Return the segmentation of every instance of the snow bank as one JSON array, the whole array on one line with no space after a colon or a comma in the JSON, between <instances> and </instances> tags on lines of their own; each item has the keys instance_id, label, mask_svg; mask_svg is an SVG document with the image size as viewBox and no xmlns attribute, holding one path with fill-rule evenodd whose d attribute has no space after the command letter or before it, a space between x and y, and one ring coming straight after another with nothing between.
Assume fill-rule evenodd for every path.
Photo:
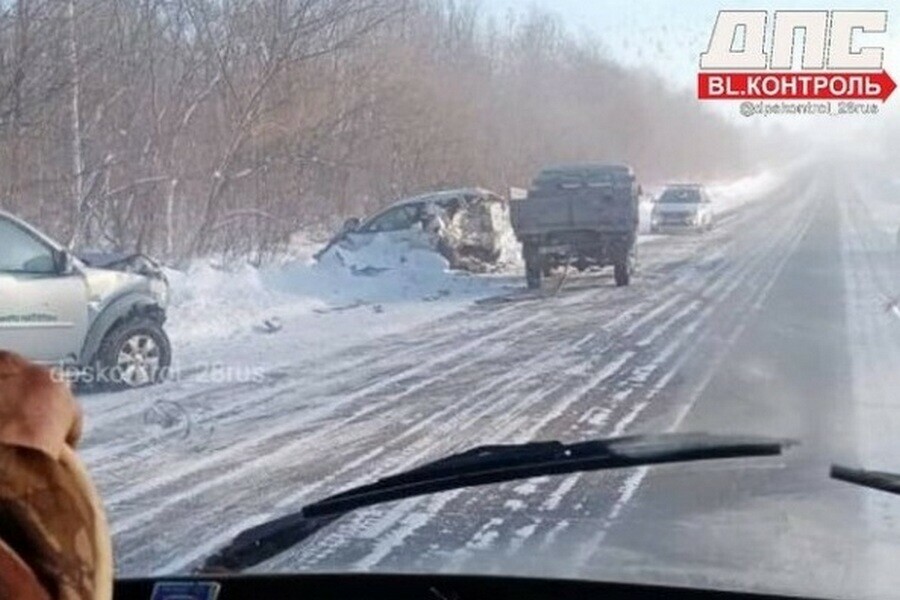
<instances>
[{"instance_id":1,"label":"snow bank","mask_svg":"<svg viewBox=\"0 0 900 600\"><path fill-rule=\"evenodd\" d=\"M722 182L708 182L705 186L712 200L714 213L719 214L733 210L749 202L765 198L768 193L776 189L783 181L783 176L778 176L769 170L763 172L732 181ZM660 196L665 189L665 185L645 186L645 195L640 204L640 225L639 234L644 235L655 235L650 233L650 226L654 200Z\"/></svg>"},{"instance_id":2,"label":"snow bank","mask_svg":"<svg viewBox=\"0 0 900 600\"><path fill-rule=\"evenodd\" d=\"M190 342L210 338L230 337L243 332L248 332L274 311L302 314L327 306L324 300L313 296L301 296L289 297L271 288L266 282L267 272L248 266L244 266L227 270L216 267L207 262L197 261L186 271L167 271L171 290L167 329L174 343Z\"/></svg>"},{"instance_id":3,"label":"snow bank","mask_svg":"<svg viewBox=\"0 0 900 600\"><path fill-rule=\"evenodd\" d=\"M336 274L342 277L347 274L371 276L381 273L402 270L406 275L444 278L449 268L447 261L440 254L433 250L422 231L410 230L393 233L384 233L359 236L348 234L353 243L349 245L336 245L323 256L319 264L323 271Z\"/></svg>"},{"instance_id":4,"label":"snow bank","mask_svg":"<svg viewBox=\"0 0 900 600\"><path fill-rule=\"evenodd\" d=\"M275 267L257 268L247 265L227 269L215 266L208 261L197 261L186 271L167 271L172 288L167 328L175 344L191 344L205 340L266 334L264 321L275 319L286 330L314 326L313 321L324 314L341 313L345 321L348 314L359 311L380 315L408 310L410 305L424 302L450 305L456 308L477 298L497 293L513 281L501 276L479 277L450 270L445 259L432 250L383 234L374 237L370 243L356 250L336 249L317 262L307 259L294 260Z\"/></svg>"},{"instance_id":5,"label":"snow bank","mask_svg":"<svg viewBox=\"0 0 900 600\"><path fill-rule=\"evenodd\" d=\"M735 209L749 202L765 198L768 193L776 189L782 182L783 178L770 171L764 171L758 174L727 182L708 183L707 190L713 202L713 209L715 213L720 213Z\"/></svg>"}]
</instances>

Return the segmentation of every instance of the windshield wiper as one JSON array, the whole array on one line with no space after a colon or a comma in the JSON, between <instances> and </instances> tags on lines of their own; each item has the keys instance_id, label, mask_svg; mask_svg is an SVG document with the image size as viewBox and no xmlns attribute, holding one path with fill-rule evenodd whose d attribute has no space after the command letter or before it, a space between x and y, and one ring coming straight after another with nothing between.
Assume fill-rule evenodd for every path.
<instances>
[{"instance_id":1,"label":"windshield wiper","mask_svg":"<svg viewBox=\"0 0 900 600\"><path fill-rule=\"evenodd\" d=\"M326 498L303 507L300 511L242 531L224 548L208 558L200 569L201 573L228 571L237 572L260 563L289 549L347 513L357 509L391 501L464 488L541 476L678 462L779 455L789 442L770 438L708 435L700 433L629 436L567 445L556 441L530 443L519 445L481 446Z\"/></svg>"},{"instance_id":2,"label":"windshield wiper","mask_svg":"<svg viewBox=\"0 0 900 600\"><path fill-rule=\"evenodd\" d=\"M831 477L834 479L865 487L900 495L900 474L895 474L887 472L873 471L862 469L856 469L839 465L832 465L831 470Z\"/></svg>"}]
</instances>

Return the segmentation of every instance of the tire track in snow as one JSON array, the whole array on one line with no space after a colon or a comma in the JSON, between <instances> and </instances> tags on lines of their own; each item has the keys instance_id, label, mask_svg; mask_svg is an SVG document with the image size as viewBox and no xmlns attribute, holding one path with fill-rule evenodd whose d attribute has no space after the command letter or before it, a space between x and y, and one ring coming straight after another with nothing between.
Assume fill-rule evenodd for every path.
<instances>
[{"instance_id":1,"label":"tire track in snow","mask_svg":"<svg viewBox=\"0 0 900 600\"><path fill-rule=\"evenodd\" d=\"M670 300L682 285L689 296L699 293L695 288L698 248L728 237L725 233L704 239L672 240L643 263L648 269L646 286L653 289L616 290L610 287L564 290L557 298L543 298L536 312L535 304L473 309L471 317L494 326L498 312L514 326L523 315L536 316L530 327L517 328L486 346L480 345L466 366L459 366L460 353L431 365L430 370L452 369L450 378L425 372L412 373L388 357L382 364L394 381L379 387L381 373L368 373L376 388L356 387L356 403L329 407L330 397L320 388L315 394L324 394L310 411L322 411L309 420L263 432L266 437L227 456L173 477L167 485L148 485L139 497L120 496L121 503L132 503L141 512L140 501L154 505L166 503L163 521L175 523L198 509L188 501L214 490L229 490L228 501L235 500L219 516L221 536L232 529L226 523L248 524L260 516L256 506L241 520L228 521L256 491L239 485L248 482L260 486L260 494L275 499L270 506L290 506L289 499L301 498L320 487L342 484L346 475L364 481L400 463L417 464L461 443L450 434L456 430L471 434L491 432L505 436L521 435L556 397L565 397L577 383L557 371L568 363L589 377L605 359L609 339L632 343L621 336L621 328L640 320L632 335L648 336L658 318L668 318L680 303L672 300L669 309L647 318L645 313ZM153 519L134 522L123 531L126 550L120 563L175 567L189 565L181 552L199 533L210 536L210 522L178 533L182 541L172 540L165 556L157 546L145 551L140 545L153 530ZM447 439L433 440L435 427L414 430L413 435L384 440L389 444L410 443L411 453L388 451L375 431L365 432L366 421L383 426L385 438L399 428L390 424L391 417L408 418L418 415L403 402L409 395L394 390L412 387L425 397L415 407L425 409L423 419L429 419L428 393L439 388L445 402L430 423L446 423ZM307 381L289 381L275 398L270 389L262 394L263 406L258 398L238 399L221 414L238 414L255 419L273 418L278 410L291 405L290 393ZM500 364L484 377L477 377L478 358L499 357L504 351L523 359L513 370ZM306 476L271 483L251 477L257 469L284 476L293 468ZM415 357L429 339L423 334L402 337L409 341L407 357ZM289 452L279 453L287 442L310 433L310 437L292 447L296 455L310 453L291 466ZM456 349L467 334L479 337L483 327L468 327L442 347ZM709 277L726 272L728 267L700 257ZM366 364L376 351L383 353L403 344L396 343L386 349L375 344L355 364ZM365 434L357 440L341 440L340 446L333 447L337 432L355 435L358 430ZM412 518L403 537L425 525ZM640 366L631 359L620 367L625 374ZM467 393L450 401L454 383ZM557 314L561 306L570 314L561 324ZM283 487L292 485L304 489L285 495ZM596 329L592 336L583 335L586 322ZM322 444L332 444L333 452L323 457ZM461 377L472 386L467 389L452 380ZM186 491L182 497L172 497L172 488ZM578 332L580 346L568 341ZM255 457L249 461L241 460L243 452ZM378 520L378 510L365 521ZM382 459L375 465L368 464L374 457ZM512 392L523 387L524 397ZM628 405L627 395L617 401ZM143 456L130 463L139 466ZM548 352L530 352L535 347ZM672 328L682 321L672 320Z\"/></svg>"},{"instance_id":2,"label":"tire track in snow","mask_svg":"<svg viewBox=\"0 0 900 600\"><path fill-rule=\"evenodd\" d=\"M523 398L513 398L514 406L519 405L522 413L532 413L531 406L534 402L559 394L561 390L557 388L543 389L541 394ZM631 356L625 358L594 377L601 380L614 376ZM533 431L528 432L523 435L512 426L508 432L499 431L495 423L494 431L500 439L506 439L505 436L515 434L525 440L532 439ZM353 522L340 527L334 532L333 537L338 538L352 537L355 533L350 531L354 526ZM314 567L315 561L325 558L321 552L316 552L315 556L303 562L304 565L311 561ZM297 557L289 557L284 561L290 564L297 564ZM588 390L596 387L596 381L589 381L587 385ZM584 395L585 388L575 392L575 398ZM549 421L559 415L552 414L545 418ZM335 544L325 543L325 547L340 547ZM542 423L537 427L533 427L533 430L541 429ZM368 560L363 559L364 564L368 564ZM416 528L412 528L407 534L411 533ZM413 464L403 465L407 468ZM628 329L633 332L639 329Z\"/></svg>"},{"instance_id":3,"label":"tire track in snow","mask_svg":"<svg viewBox=\"0 0 900 600\"><path fill-rule=\"evenodd\" d=\"M726 297L733 293L741 284L748 285L752 289L756 286L755 278L747 278L745 272L752 269L748 267L739 271L739 275L731 281L722 297ZM767 254L757 259L752 267L753 275L759 276L761 274L770 279L772 274L766 269L772 254ZM579 479L581 475L574 475L570 481L567 477L560 485L566 493L573 488ZM629 423L635 419L640 411L632 411L626 413ZM713 309L720 308L721 299L717 302L712 302L707 313L712 312ZM621 433L625 429L617 424L613 429L613 434ZM699 325L699 320L690 325L691 333L697 329ZM550 497L557 497L553 495L559 491L559 486L557 489L549 493ZM679 347L681 343L671 345L668 347ZM628 494L623 504L630 498L630 494ZM558 498L561 504L564 498ZM649 403L645 401L644 408ZM791 230L789 226L785 231ZM616 515L618 510L613 510ZM554 536L559 532L554 531ZM788 220L791 224L794 220ZM557 502L552 504L558 506ZM798 242L800 237L797 237Z\"/></svg>"},{"instance_id":4,"label":"tire track in snow","mask_svg":"<svg viewBox=\"0 0 900 600\"><path fill-rule=\"evenodd\" d=\"M337 408L342 408L374 392L402 382L412 375L436 371L440 374L432 377L436 380L445 376L445 372L439 368L443 363L451 361L458 356L472 353L475 349L496 338L500 338L518 329L526 327L540 315L535 315L472 341L439 359L425 361L392 377L381 380L356 390L342 397L335 403L329 403L321 408L323 413L330 414ZM247 453L253 455L258 446L277 434L292 434L296 432L298 423L288 422L270 430L268 438L258 439L252 438L192 463L187 473L173 472L142 484L129 484L122 492L109 494L106 501L112 504L128 501L153 489L177 482L180 478L194 474L208 463L213 464L220 462L224 458L238 456ZM346 423L342 421L315 434L322 441L340 429ZM349 419L359 419L382 407L371 405L355 413ZM283 452L293 449L289 447L284 447L279 451ZM269 458L263 454L260 459ZM288 388L296 387L296 383ZM406 396L405 391L400 397Z\"/></svg>"},{"instance_id":5,"label":"tire track in snow","mask_svg":"<svg viewBox=\"0 0 900 600\"><path fill-rule=\"evenodd\" d=\"M424 386L421 383L411 389L406 390L402 395L406 395L411 392L419 389ZM144 519L147 520L155 513L145 513ZM119 500L123 500L114 496L113 496L112 500L114 501ZM481 338L482 341L486 339L491 336L485 336ZM134 487L132 487L131 490L132 493L136 493ZM361 415L357 412L357 417L365 415L365 413ZM536 317L532 317L532 321L533 320L540 317L535 316ZM475 360L483 360L482 356ZM383 385L385 381L381 381L379 385ZM288 389L292 389L293 386L288 386ZM458 371L458 368L463 365L459 365L456 367ZM443 375L447 375L446 371ZM505 330L503 333L507 333ZM203 491L202 489L197 491ZM492 334L492 336L495 335L497 334Z\"/></svg>"},{"instance_id":6,"label":"tire track in snow","mask_svg":"<svg viewBox=\"0 0 900 600\"><path fill-rule=\"evenodd\" d=\"M608 531L637 492L650 470L650 467L639 467L626 477L610 510L603 522L601 530L584 545L575 559L576 569L581 568L588 562L596 549L603 543ZM773 253L780 256L771 270L764 269L765 277L764 286L751 286L759 291L752 295L748 303L753 309L758 310L776 282L788 261L794 254L801 241L806 234L813 220L814 212L807 209L801 212L798 221L792 221L796 226L786 245L777 245L779 251ZM716 365L721 363L727 352L722 352L703 378L695 387L688 399L678 411L668 429L669 432L677 431L716 372ZM748 311L730 333L724 346L725 350L733 346L744 332L752 315L752 311ZM810 186L804 208L811 206L816 188Z\"/></svg>"},{"instance_id":7,"label":"tire track in snow","mask_svg":"<svg viewBox=\"0 0 900 600\"><path fill-rule=\"evenodd\" d=\"M350 527L344 527L339 531L335 532L333 537L345 539L352 538L356 532L352 531L352 526ZM286 564L296 564L296 557L294 557L285 561ZM621 364L617 364L613 370L614 372L619 370L621 368ZM316 553L315 559L320 559L324 558L321 554ZM408 535L411 534L416 528L413 528L405 533ZM535 432L529 432L529 435L523 436L527 439ZM336 544L325 544L331 547L336 547ZM556 415L551 414L550 420L552 420ZM731 289L733 289L738 284L733 284ZM371 563L363 559L367 565ZM312 565L315 566L315 560L313 560ZM541 427L537 427L536 430L542 429ZM303 564L308 564L307 562L303 562ZM542 422L542 426L546 424ZM622 364L628 360L626 359Z\"/></svg>"}]
</instances>

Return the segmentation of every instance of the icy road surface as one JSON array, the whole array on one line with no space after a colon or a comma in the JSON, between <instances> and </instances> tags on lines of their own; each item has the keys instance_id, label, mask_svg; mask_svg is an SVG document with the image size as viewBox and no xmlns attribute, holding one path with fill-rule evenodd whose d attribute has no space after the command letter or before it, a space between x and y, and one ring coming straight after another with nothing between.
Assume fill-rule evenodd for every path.
<instances>
[{"instance_id":1,"label":"icy road surface","mask_svg":"<svg viewBox=\"0 0 900 600\"><path fill-rule=\"evenodd\" d=\"M193 385L179 382L130 393L84 397L89 429L84 449L109 509L120 576L185 572L240 530L327 494L476 445L546 439L572 441L637 432L700 430L794 437L803 443L783 458L682 465L537 479L388 504L348 515L303 545L259 567L271 571L324 570L459 571L624 579L848 597L892 595L900 588L900 499L827 480L828 464L834 461L900 471L900 320L888 305L899 288L895 240L900 188L884 179L836 177L832 169L806 169L750 203L722 214L715 232L700 236L653 237L641 246L641 271L632 287L616 290L608 273L570 277L556 294L551 279L540 294L518 289L478 302L459 313L333 352L274 357L261 383ZM248 360L266 350L246 342Z\"/></svg>"}]
</instances>

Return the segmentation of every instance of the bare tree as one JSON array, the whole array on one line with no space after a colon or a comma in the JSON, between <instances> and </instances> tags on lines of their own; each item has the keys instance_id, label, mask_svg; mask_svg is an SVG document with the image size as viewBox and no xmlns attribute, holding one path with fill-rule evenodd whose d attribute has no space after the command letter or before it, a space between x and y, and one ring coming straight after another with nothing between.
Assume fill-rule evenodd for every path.
<instances>
[{"instance_id":1,"label":"bare tree","mask_svg":"<svg viewBox=\"0 0 900 600\"><path fill-rule=\"evenodd\" d=\"M81 110L81 89L80 62L76 21L75 0L66 0L66 11L67 55L70 72L70 122L72 173L72 200L73 208L72 215L75 226L69 241L70 246L77 244L85 221L85 204L83 175L84 167L80 110Z\"/></svg>"},{"instance_id":2,"label":"bare tree","mask_svg":"<svg viewBox=\"0 0 900 600\"><path fill-rule=\"evenodd\" d=\"M599 42L570 35L558 17L534 8L494 18L468 0L17 0L0 4L0 204L21 213L76 246L150 252L174 261L213 254L260 262L278 253L296 230L328 229L344 218L373 210L400 196L445 186L482 185L499 189L523 184L542 164L572 160L613 160L633 163L645 180L720 175L743 162L743 136L687 95L672 92L663 81L619 67L602 53Z\"/></svg>"}]
</instances>

